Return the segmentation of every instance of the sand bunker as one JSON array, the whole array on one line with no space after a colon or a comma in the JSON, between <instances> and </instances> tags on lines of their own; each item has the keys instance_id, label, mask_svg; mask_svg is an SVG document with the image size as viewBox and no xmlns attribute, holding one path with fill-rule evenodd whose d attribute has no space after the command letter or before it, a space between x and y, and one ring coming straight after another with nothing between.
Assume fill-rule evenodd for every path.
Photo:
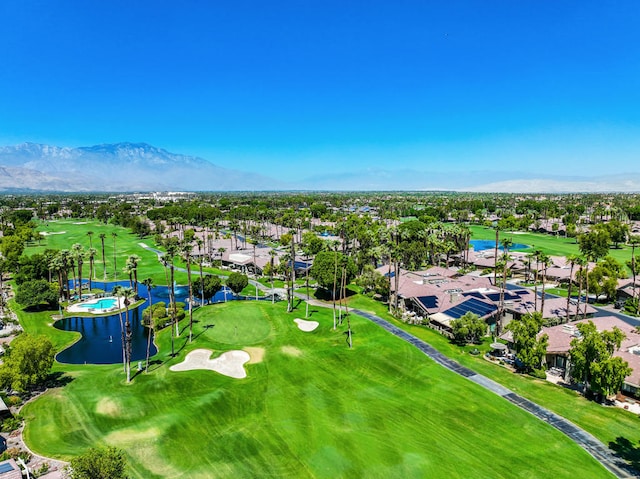
<instances>
[{"instance_id":1,"label":"sand bunker","mask_svg":"<svg viewBox=\"0 0 640 479\"><path fill-rule=\"evenodd\" d=\"M197 349L187 354L184 361L169 368L173 371L185 371L197 369L206 369L214 371L229 377L240 379L246 377L247 375L243 365L251 359L250 355L246 351L238 350L234 350L226 352L214 359L209 359L213 351L205 349Z\"/></svg>"},{"instance_id":2,"label":"sand bunker","mask_svg":"<svg viewBox=\"0 0 640 479\"><path fill-rule=\"evenodd\" d=\"M310 321L297 318L293 320L298 326L299 329L305 332L310 332L315 330L319 325L320 324L316 321Z\"/></svg>"},{"instance_id":3,"label":"sand bunker","mask_svg":"<svg viewBox=\"0 0 640 479\"><path fill-rule=\"evenodd\" d=\"M43 236L55 235L64 234L66 233L66 231L54 232L49 232L43 231L38 233Z\"/></svg>"},{"instance_id":4,"label":"sand bunker","mask_svg":"<svg viewBox=\"0 0 640 479\"><path fill-rule=\"evenodd\" d=\"M264 348L256 347L245 347L244 350L249 353L251 360L247 363L250 364L256 364L262 362L263 358L264 358L265 350Z\"/></svg>"}]
</instances>

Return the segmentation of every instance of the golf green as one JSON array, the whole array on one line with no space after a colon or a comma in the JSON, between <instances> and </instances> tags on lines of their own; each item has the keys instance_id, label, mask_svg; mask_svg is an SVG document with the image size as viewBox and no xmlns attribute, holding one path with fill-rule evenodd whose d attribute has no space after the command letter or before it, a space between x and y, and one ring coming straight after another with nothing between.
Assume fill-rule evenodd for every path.
<instances>
[{"instance_id":1,"label":"golf green","mask_svg":"<svg viewBox=\"0 0 640 479\"><path fill-rule=\"evenodd\" d=\"M188 343L188 322L181 322L181 335L176 341L177 357L170 357L170 331L164 330L156 337L160 349L149 374L140 373L126 386L121 366L55 366L71 379L65 387L50 391L24 408L27 425L24 434L28 446L38 453L67 459L93 445L110 444L123 448L129 457L132 478L288 477L412 477L491 478L572 477L597 478L612 477L592 457L559 432L497 396L433 363L415 348L360 317L351 316L355 348L347 348L344 324L333 332L331 310L314 311L311 318L321 324L314 332L301 332L293 320L304 315L303 309L286 314L285 305L266 302L232 302L204 307L194 313L194 341ZM209 370L170 371L169 366L182 362L189 350L211 349L213 359L225 351L244 348L251 354L246 379L233 379Z\"/></svg>"}]
</instances>

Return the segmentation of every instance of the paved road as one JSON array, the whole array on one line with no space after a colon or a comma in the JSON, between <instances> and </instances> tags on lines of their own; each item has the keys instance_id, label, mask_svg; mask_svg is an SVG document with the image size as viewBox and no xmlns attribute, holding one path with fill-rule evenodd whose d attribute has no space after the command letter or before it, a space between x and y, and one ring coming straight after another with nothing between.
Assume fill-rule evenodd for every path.
<instances>
[{"instance_id":1,"label":"paved road","mask_svg":"<svg viewBox=\"0 0 640 479\"><path fill-rule=\"evenodd\" d=\"M474 382L494 393L551 425L569 437L582 447L618 478L635 478L640 477L637 471L633 470L625 461L611 453L607 447L593 436L562 417L522 397L492 380L473 371L463 366L457 362L447 357L425 342L375 315L359 310L351 310L356 314L364 317L377 324L386 330L416 347L429 357L442 366Z\"/></svg>"}]
</instances>

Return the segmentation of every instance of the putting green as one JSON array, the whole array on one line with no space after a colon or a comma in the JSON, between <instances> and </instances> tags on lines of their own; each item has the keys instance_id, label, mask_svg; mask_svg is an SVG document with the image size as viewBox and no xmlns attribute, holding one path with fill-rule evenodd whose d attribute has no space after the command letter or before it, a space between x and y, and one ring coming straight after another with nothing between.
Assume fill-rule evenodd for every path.
<instances>
[{"instance_id":1,"label":"putting green","mask_svg":"<svg viewBox=\"0 0 640 479\"><path fill-rule=\"evenodd\" d=\"M263 311L259 308L247 308L240 314L231 314L227 316L218 315L202 314L205 310L196 311L194 317L196 320L204 322L205 328L203 335L215 342L221 343L221 345L230 345L239 347L256 344L268 337L272 330L270 321L266 320Z\"/></svg>"},{"instance_id":2,"label":"putting green","mask_svg":"<svg viewBox=\"0 0 640 479\"><path fill-rule=\"evenodd\" d=\"M321 325L312 335L300 332L293 321L301 312L285 313L285 305L255 302L233 302L205 307L197 311L192 344L184 333L176 341L176 357L170 358L170 331L162 330L157 339L161 352L154 359L160 361L149 374L138 375L130 385L124 384L121 366L56 366L73 378L63 389L52 390L23 408L27 425L23 436L29 447L38 453L67 459L96 444L111 444L123 448L129 457L133 478L285 477L290 478L380 477L521 478L541 477L572 478L579 469L581 478L612 477L593 458L558 431L475 384L435 364L415 348L364 319L353 315L354 349L347 348L344 326L333 332L331 310L321 310L310 317ZM238 347L227 342L233 328L216 337L217 325L230 318L238 322L238 332L247 333L260 323L266 325L257 344L265 351L261 361L246 363L246 379L235 379L201 370L174 372L168 368L183 361L190 350L206 348L218 354Z\"/></svg>"}]
</instances>

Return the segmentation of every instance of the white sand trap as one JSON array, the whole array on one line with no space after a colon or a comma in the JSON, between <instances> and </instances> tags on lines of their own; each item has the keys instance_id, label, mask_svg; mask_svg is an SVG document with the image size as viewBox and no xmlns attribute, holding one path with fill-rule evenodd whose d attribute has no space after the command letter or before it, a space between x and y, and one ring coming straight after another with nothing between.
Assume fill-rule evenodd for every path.
<instances>
[{"instance_id":1,"label":"white sand trap","mask_svg":"<svg viewBox=\"0 0 640 479\"><path fill-rule=\"evenodd\" d=\"M54 232L50 232L42 231L44 232L39 232L40 235L45 236L54 235L65 234L66 232L67 231Z\"/></svg>"},{"instance_id":2,"label":"white sand trap","mask_svg":"<svg viewBox=\"0 0 640 479\"><path fill-rule=\"evenodd\" d=\"M239 379L247 377L247 375L243 365L251 359L248 352L240 350L234 350L226 352L214 359L209 359L213 351L205 349L197 349L187 354L183 362L169 367L173 371L185 371L197 369L208 369L230 377Z\"/></svg>"},{"instance_id":3,"label":"white sand trap","mask_svg":"<svg viewBox=\"0 0 640 479\"><path fill-rule=\"evenodd\" d=\"M299 329L305 332L310 332L315 330L319 325L320 324L316 321L310 321L297 318L293 320L298 326Z\"/></svg>"},{"instance_id":4,"label":"white sand trap","mask_svg":"<svg viewBox=\"0 0 640 479\"><path fill-rule=\"evenodd\" d=\"M249 354L251 358L248 364L256 364L262 362L265 354L265 350L264 348L256 347L245 347L244 350L249 353Z\"/></svg>"},{"instance_id":5,"label":"white sand trap","mask_svg":"<svg viewBox=\"0 0 640 479\"><path fill-rule=\"evenodd\" d=\"M77 225L82 225L90 223L88 222L84 221L86 222L75 222L72 224Z\"/></svg>"}]
</instances>

